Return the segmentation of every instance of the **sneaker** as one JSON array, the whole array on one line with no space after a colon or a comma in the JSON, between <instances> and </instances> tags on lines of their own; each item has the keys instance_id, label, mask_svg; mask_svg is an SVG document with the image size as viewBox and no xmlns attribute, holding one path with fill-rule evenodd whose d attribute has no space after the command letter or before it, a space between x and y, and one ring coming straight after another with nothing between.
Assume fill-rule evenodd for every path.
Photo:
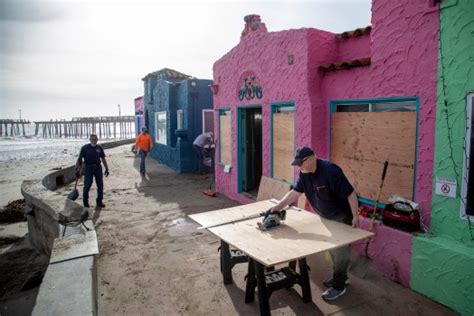
<instances>
[{"instance_id":1,"label":"sneaker","mask_svg":"<svg viewBox=\"0 0 474 316\"><path fill-rule=\"evenodd\" d=\"M333 282L333 278L332 276L327 278L323 281L323 285L327 288L329 288L333 286L334 285ZM350 284L350 280L348 279L345 280L345 285L349 285Z\"/></svg>"},{"instance_id":2,"label":"sneaker","mask_svg":"<svg viewBox=\"0 0 474 316\"><path fill-rule=\"evenodd\" d=\"M97 207L104 208L105 208L105 203L104 205L101 201L100 203L97 203Z\"/></svg>"},{"instance_id":3,"label":"sneaker","mask_svg":"<svg viewBox=\"0 0 474 316\"><path fill-rule=\"evenodd\" d=\"M345 294L346 293L346 289L345 287L341 290L337 290L332 287L331 287L321 294L322 298L327 301L331 301L336 299Z\"/></svg>"}]
</instances>

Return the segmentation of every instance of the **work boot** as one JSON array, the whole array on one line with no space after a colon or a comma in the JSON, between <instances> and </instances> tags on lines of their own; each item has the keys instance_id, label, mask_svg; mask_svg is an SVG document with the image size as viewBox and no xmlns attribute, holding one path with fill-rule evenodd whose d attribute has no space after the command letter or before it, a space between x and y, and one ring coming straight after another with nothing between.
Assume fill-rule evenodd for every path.
<instances>
[{"instance_id":1,"label":"work boot","mask_svg":"<svg viewBox=\"0 0 474 316\"><path fill-rule=\"evenodd\" d=\"M90 206L88 202L84 202L83 205L85 208L89 208Z\"/></svg>"},{"instance_id":2,"label":"work boot","mask_svg":"<svg viewBox=\"0 0 474 316\"><path fill-rule=\"evenodd\" d=\"M97 202L97 207L104 208L106 208L104 207L107 205L103 204L103 202Z\"/></svg>"},{"instance_id":3,"label":"work boot","mask_svg":"<svg viewBox=\"0 0 474 316\"><path fill-rule=\"evenodd\" d=\"M331 276L327 278L323 281L323 285L327 288L329 288L333 286L334 285L333 281L333 277ZM345 280L345 285L349 285L350 284L350 280L348 279Z\"/></svg>"},{"instance_id":4,"label":"work boot","mask_svg":"<svg viewBox=\"0 0 474 316\"><path fill-rule=\"evenodd\" d=\"M321 294L322 298L327 301L331 301L335 300L340 297L346 293L346 287L340 290L337 290L332 287L331 287Z\"/></svg>"}]
</instances>

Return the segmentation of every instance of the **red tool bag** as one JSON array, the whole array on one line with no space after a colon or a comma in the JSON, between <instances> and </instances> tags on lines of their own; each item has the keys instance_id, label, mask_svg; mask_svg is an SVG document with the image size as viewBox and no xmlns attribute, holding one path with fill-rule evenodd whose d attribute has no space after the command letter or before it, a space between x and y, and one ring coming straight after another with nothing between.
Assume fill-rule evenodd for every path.
<instances>
[{"instance_id":1,"label":"red tool bag","mask_svg":"<svg viewBox=\"0 0 474 316\"><path fill-rule=\"evenodd\" d=\"M392 204L387 204L383 212L383 224L388 226L408 232L415 232L420 230L420 215L418 209L413 209L411 205L405 202L398 201Z\"/></svg>"}]
</instances>

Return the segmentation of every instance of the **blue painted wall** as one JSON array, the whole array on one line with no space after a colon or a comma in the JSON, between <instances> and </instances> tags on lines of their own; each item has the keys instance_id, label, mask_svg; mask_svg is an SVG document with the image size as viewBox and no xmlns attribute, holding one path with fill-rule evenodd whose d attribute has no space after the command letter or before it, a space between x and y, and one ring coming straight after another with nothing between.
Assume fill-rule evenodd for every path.
<instances>
[{"instance_id":1,"label":"blue painted wall","mask_svg":"<svg viewBox=\"0 0 474 316\"><path fill-rule=\"evenodd\" d=\"M202 109L213 109L213 97L208 85L212 83L212 80L186 79L182 81L174 80L158 79L150 77L144 81L145 116L148 116L148 128L155 145L150 154L152 158L157 159L159 162L167 165L178 172L191 172L197 170L197 164L192 147L192 143L197 136L202 133ZM155 112L167 111L167 145L156 143ZM183 110L184 116L183 131L184 137L180 138L176 137L177 119L177 110ZM193 87L192 82L197 84Z\"/></svg>"}]
</instances>

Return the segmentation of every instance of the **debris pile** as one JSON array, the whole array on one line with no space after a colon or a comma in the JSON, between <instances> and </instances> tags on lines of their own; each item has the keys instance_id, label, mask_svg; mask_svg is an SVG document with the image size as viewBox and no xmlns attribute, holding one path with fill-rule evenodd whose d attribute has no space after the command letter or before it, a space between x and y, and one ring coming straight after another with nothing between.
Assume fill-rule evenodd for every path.
<instances>
[{"instance_id":1,"label":"debris pile","mask_svg":"<svg viewBox=\"0 0 474 316\"><path fill-rule=\"evenodd\" d=\"M9 202L5 208L1 209L0 210L0 224L13 223L19 222L26 221L26 218L23 211L26 205L26 203L24 199L20 199Z\"/></svg>"}]
</instances>

